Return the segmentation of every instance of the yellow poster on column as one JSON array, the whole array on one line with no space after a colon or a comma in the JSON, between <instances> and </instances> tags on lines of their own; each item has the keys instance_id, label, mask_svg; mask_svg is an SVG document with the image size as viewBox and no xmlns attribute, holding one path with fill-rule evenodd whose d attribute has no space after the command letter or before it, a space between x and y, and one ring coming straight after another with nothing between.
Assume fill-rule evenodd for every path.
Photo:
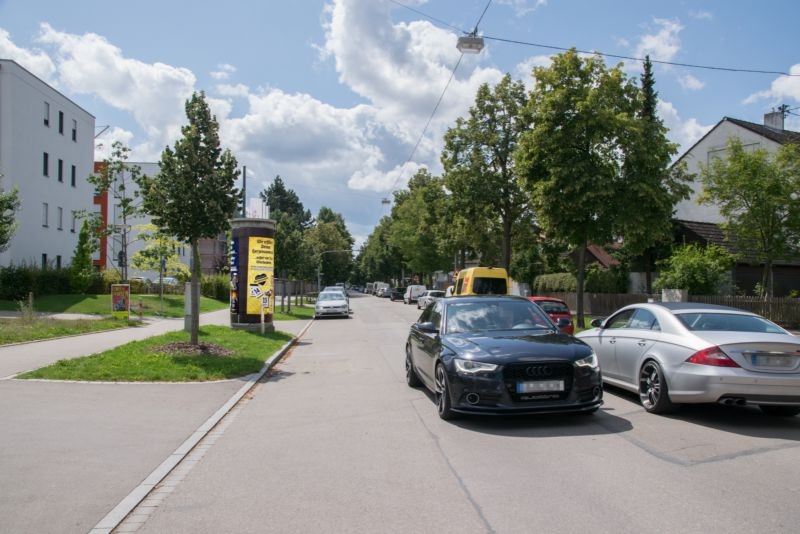
<instances>
[{"instance_id":1,"label":"yellow poster on column","mask_svg":"<svg viewBox=\"0 0 800 534\"><path fill-rule=\"evenodd\" d=\"M273 314L274 308L273 282L274 274L274 238L266 237L254 237L250 236L248 243L247 289L247 299L246 314L261 314L262 298L267 296L269 301L269 307L265 309L265 313Z\"/></svg>"}]
</instances>

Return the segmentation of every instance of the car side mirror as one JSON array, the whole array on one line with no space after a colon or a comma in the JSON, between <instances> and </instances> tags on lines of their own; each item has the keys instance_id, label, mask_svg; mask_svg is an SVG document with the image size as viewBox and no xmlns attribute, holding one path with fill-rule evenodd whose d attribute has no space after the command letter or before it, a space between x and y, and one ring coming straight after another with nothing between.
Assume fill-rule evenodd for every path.
<instances>
[{"instance_id":1,"label":"car side mirror","mask_svg":"<svg viewBox=\"0 0 800 534\"><path fill-rule=\"evenodd\" d=\"M421 323L417 323L418 330L424 333L431 334L438 334L438 328L431 322L423 322Z\"/></svg>"},{"instance_id":2,"label":"car side mirror","mask_svg":"<svg viewBox=\"0 0 800 534\"><path fill-rule=\"evenodd\" d=\"M596 318L590 322L590 326L597 328L602 328L603 323L605 319L606 318Z\"/></svg>"},{"instance_id":3,"label":"car side mirror","mask_svg":"<svg viewBox=\"0 0 800 534\"><path fill-rule=\"evenodd\" d=\"M571 320L567 318L563 317L562 318L558 318L557 323L558 328L563 328L568 326L571 324Z\"/></svg>"}]
</instances>

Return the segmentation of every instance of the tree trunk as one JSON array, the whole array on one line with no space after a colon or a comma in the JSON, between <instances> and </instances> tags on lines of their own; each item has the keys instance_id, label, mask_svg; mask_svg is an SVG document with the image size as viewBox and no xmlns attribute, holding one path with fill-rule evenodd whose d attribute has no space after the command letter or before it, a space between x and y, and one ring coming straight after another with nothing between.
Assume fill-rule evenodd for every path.
<instances>
[{"instance_id":1,"label":"tree trunk","mask_svg":"<svg viewBox=\"0 0 800 534\"><path fill-rule=\"evenodd\" d=\"M503 223L503 249L502 253L503 259L503 266L508 274L510 269L511 257L511 236L512 222L510 217L505 217Z\"/></svg>"},{"instance_id":2,"label":"tree trunk","mask_svg":"<svg viewBox=\"0 0 800 534\"><path fill-rule=\"evenodd\" d=\"M643 256L645 271L646 288L646 292L648 295L652 294L652 262L651 260L652 256L649 250L645 251Z\"/></svg>"},{"instance_id":3,"label":"tree trunk","mask_svg":"<svg viewBox=\"0 0 800 534\"><path fill-rule=\"evenodd\" d=\"M585 270L585 254L588 243L584 238L583 244L579 245L578 254L577 277L577 302L576 306L577 320L578 327L582 329L585 328L584 313L584 292Z\"/></svg>"},{"instance_id":4,"label":"tree trunk","mask_svg":"<svg viewBox=\"0 0 800 534\"><path fill-rule=\"evenodd\" d=\"M191 285L190 291L191 295L191 345L198 345L199 327L199 289L201 273L201 268L198 241L199 240L195 239L190 242L192 254Z\"/></svg>"}]
</instances>

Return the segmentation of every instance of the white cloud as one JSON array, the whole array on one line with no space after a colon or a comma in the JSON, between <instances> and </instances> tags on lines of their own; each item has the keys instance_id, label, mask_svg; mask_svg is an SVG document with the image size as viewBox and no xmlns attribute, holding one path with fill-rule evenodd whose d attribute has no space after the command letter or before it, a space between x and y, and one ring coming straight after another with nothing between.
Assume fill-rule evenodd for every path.
<instances>
[{"instance_id":1,"label":"white cloud","mask_svg":"<svg viewBox=\"0 0 800 534\"><path fill-rule=\"evenodd\" d=\"M250 88L243 84L229 85L231 84L218 84L215 88L220 95L230 97L234 97L247 98L250 93Z\"/></svg>"},{"instance_id":2,"label":"white cloud","mask_svg":"<svg viewBox=\"0 0 800 534\"><path fill-rule=\"evenodd\" d=\"M46 52L39 50L26 50L15 45L11 40L10 34L6 31L0 28L0 58L13 60L26 69L48 83L54 83L53 77L55 73L56 68L52 60Z\"/></svg>"},{"instance_id":3,"label":"white cloud","mask_svg":"<svg viewBox=\"0 0 800 534\"><path fill-rule=\"evenodd\" d=\"M677 54L680 50L681 46L679 35L683 28L678 19L668 19L654 18L653 21L656 27L651 29L651 33L640 36L635 52L635 57L643 57L646 55L650 55L652 59L656 59L662 61L671 61Z\"/></svg>"},{"instance_id":4,"label":"white cloud","mask_svg":"<svg viewBox=\"0 0 800 534\"><path fill-rule=\"evenodd\" d=\"M217 66L218 70L217 71L213 71L209 73L212 78L218 80L227 80L232 73L236 72L236 68L232 65L228 64L220 64Z\"/></svg>"},{"instance_id":5,"label":"white cloud","mask_svg":"<svg viewBox=\"0 0 800 534\"><path fill-rule=\"evenodd\" d=\"M522 80L528 90L531 90L535 84L535 80L533 76L533 69L536 67L549 67L552 63L552 56L544 55L539 55L530 57L515 66L515 73L518 79Z\"/></svg>"},{"instance_id":6,"label":"white cloud","mask_svg":"<svg viewBox=\"0 0 800 534\"><path fill-rule=\"evenodd\" d=\"M403 165L399 165L387 172L379 171L373 164L377 162L368 162L364 169L358 171L352 175L348 182L348 186L354 189L361 190L367 189L380 192L405 187L411 177L420 169L426 167L413 162Z\"/></svg>"},{"instance_id":7,"label":"white cloud","mask_svg":"<svg viewBox=\"0 0 800 534\"><path fill-rule=\"evenodd\" d=\"M112 146L115 142L119 141L124 145L130 147L134 139L134 133L118 127L113 127L100 134L95 140L95 147L94 158L96 162L110 158Z\"/></svg>"},{"instance_id":8,"label":"white cloud","mask_svg":"<svg viewBox=\"0 0 800 534\"><path fill-rule=\"evenodd\" d=\"M686 89L693 90L698 90L702 89L705 85L705 83L690 74L686 74L679 77L678 80L681 86Z\"/></svg>"},{"instance_id":9,"label":"white cloud","mask_svg":"<svg viewBox=\"0 0 800 534\"><path fill-rule=\"evenodd\" d=\"M529 13L535 11L538 7L547 6L548 0L496 0L496 4L508 5L513 7L517 16L521 17Z\"/></svg>"},{"instance_id":10,"label":"white cloud","mask_svg":"<svg viewBox=\"0 0 800 534\"><path fill-rule=\"evenodd\" d=\"M54 47L59 82L67 89L76 93L95 95L115 108L130 112L149 139L137 147L143 158L154 159L167 142L177 137L184 118L184 102L191 96L196 80L194 74L187 69L175 67L161 63L148 64L141 61L124 57L121 50L107 41L104 37L93 33L79 35L59 32L46 23L41 25L38 41Z\"/></svg>"},{"instance_id":11,"label":"white cloud","mask_svg":"<svg viewBox=\"0 0 800 534\"><path fill-rule=\"evenodd\" d=\"M713 15L711 12L702 10L692 10L688 13L690 17L698 20L713 20Z\"/></svg>"},{"instance_id":12,"label":"white cloud","mask_svg":"<svg viewBox=\"0 0 800 534\"><path fill-rule=\"evenodd\" d=\"M659 100L657 107L657 111L669 131L668 135L669 139L679 145L679 155L689 148L712 128L714 125L702 125L696 118L682 119L673 104L663 100Z\"/></svg>"},{"instance_id":13,"label":"white cloud","mask_svg":"<svg viewBox=\"0 0 800 534\"><path fill-rule=\"evenodd\" d=\"M747 97L744 101L745 104L753 104L760 100L766 100L775 105L784 103L791 100L796 102L800 102L800 63L791 66L789 73L796 76L781 76L775 79L771 84L769 89L757 92Z\"/></svg>"}]
</instances>

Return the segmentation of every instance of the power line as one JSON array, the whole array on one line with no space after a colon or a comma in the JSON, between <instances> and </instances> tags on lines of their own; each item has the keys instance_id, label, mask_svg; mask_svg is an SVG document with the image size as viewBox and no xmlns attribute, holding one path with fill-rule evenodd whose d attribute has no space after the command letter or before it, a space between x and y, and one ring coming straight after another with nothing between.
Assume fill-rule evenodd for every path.
<instances>
[{"instance_id":1,"label":"power line","mask_svg":"<svg viewBox=\"0 0 800 534\"><path fill-rule=\"evenodd\" d=\"M710 70L759 74L769 74L790 77L800 77L800 74L793 74L781 71L716 66L693 64L660 60L651 58L651 62L658 64ZM561 51L569 51L574 47L567 47L529 42L494 36L482 35L484 39L508 43ZM392 3L416 13L430 20L448 27L464 34L469 34L469 32L431 16L423 12L402 3L396 0L388 0ZM587 54L597 55L605 57L643 62L644 58L620 55L595 51L580 50L576 48L576 52Z\"/></svg>"},{"instance_id":2,"label":"power line","mask_svg":"<svg viewBox=\"0 0 800 534\"><path fill-rule=\"evenodd\" d=\"M634 57L600 52L601 51L589 51L580 49L535 43L503 38L493 36L483 35L484 39L508 43L555 50L564 51L574 50L579 53L595 55L606 57L643 62L645 58ZM727 67L693 64L653 59L651 57L650 62L665 65L678 66L690 68L735 72L762 74L768 74L792 77L800 77L800 74L792 74L781 71L777 71L754 69Z\"/></svg>"}]
</instances>

